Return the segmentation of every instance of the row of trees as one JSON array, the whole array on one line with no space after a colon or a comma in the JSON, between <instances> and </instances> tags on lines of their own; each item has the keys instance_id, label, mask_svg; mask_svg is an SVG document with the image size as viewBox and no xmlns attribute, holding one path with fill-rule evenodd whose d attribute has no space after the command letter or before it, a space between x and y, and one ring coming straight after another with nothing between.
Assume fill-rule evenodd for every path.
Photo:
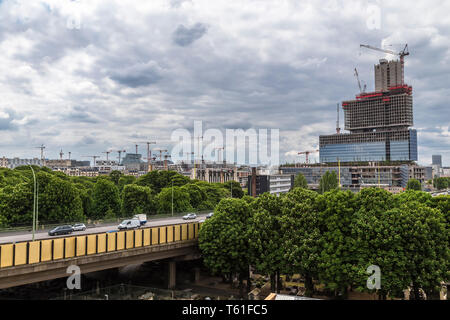
<instances>
[{"instance_id":1,"label":"row of trees","mask_svg":"<svg viewBox=\"0 0 450 320\"><path fill-rule=\"evenodd\" d=\"M412 288L413 297L420 298L419 288L426 292L429 297L439 294L441 281L449 279L449 219L450 197L445 196L433 198L427 193L412 190L396 195L379 188L364 189L356 195L349 191L333 190L322 194L301 188L296 188L280 198L266 193L255 200L246 196L241 199L223 199L216 208L214 216L203 223L199 236L199 245L204 257L204 263L214 273L225 275L237 275L242 283L249 273L250 265L259 273L271 276L273 291L280 274L288 275L299 274L304 278L308 295L314 291L314 284L322 284L332 294L345 297L349 290L374 292L367 288L367 280L370 275L366 273L368 266L375 265L381 267L381 289L377 291L380 297L403 297L403 289Z\"/></svg>"},{"instance_id":2,"label":"row of trees","mask_svg":"<svg viewBox=\"0 0 450 320\"><path fill-rule=\"evenodd\" d=\"M190 179L173 171L153 171L136 179L132 176L126 176L116 170L108 176L90 177L70 177L60 172L54 172L47 168L42 168L35 166L36 177L38 184L39 197L38 201L39 215L39 221L43 223L84 221L86 219L99 219L129 216L140 213L152 214L161 213L170 213L172 209L172 195L174 213L187 211L213 209L221 199L232 196L238 198L243 197L243 192L238 182L216 183L209 183ZM13 170L0 168L0 227L30 224L32 220L33 206L33 176L30 167L24 166Z\"/></svg>"}]
</instances>

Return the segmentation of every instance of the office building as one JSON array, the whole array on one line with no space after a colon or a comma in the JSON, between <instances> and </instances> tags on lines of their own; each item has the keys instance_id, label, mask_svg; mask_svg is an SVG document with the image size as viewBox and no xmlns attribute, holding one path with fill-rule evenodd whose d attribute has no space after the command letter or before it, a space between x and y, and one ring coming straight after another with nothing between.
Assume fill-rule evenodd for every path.
<instances>
[{"instance_id":1,"label":"office building","mask_svg":"<svg viewBox=\"0 0 450 320\"><path fill-rule=\"evenodd\" d=\"M319 137L320 153L320 163L353 162L383 161L390 162L400 161L409 162L418 161L417 144L417 131L411 128L413 124L413 110L412 87L401 83L401 64L397 61L388 62L381 60L379 65L375 66L375 78L377 91L372 93L362 93L356 96L356 100L349 100L342 103L345 119L345 128L349 133L339 133L331 135L324 135Z\"/></svg>"}]
</instances>

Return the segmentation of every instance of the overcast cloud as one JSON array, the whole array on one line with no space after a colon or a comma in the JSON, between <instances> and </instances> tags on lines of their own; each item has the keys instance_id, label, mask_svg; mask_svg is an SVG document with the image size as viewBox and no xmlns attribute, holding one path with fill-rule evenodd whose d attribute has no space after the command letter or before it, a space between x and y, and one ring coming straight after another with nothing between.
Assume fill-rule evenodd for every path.
<instances>
[{"instance_id":1,"label":"overcast cloud","mask_svg":"<svg viewBox=\"0 0 450 320\"><path fill-rule=\"evenodd\" d=\"M60 149L76 158L86 155L99 155L108 149L133 151L135 142L141 143L152 137L157 139L158 147L170 147L170 132L179 128L192 129L195 120L202 120L204 128L269 128L280 129L280 155L318 148L319 134L330 134L335 131L336 103L353 98L359 90L353 72L355 66L371 91L374 87L373 66L384 54L359 48L360 43L378 46L389 44L400 50L401 44L408 43L411 55L406 58L406 82L414 87L415 126L419 132L419 163L430 164L432 154L443 154L445 165L450 165L450 118L448 110L450 98L450 1L365 1L205 0L158 0L129 2L105 0L0 0L0 156L38 157L40 150L34 147L45 144L47 158L58 158ZM376 8L381 8L381 21L377 23ZM293 156L283 156L282 160L292 160Z\"/></svg>"}]
</instances>

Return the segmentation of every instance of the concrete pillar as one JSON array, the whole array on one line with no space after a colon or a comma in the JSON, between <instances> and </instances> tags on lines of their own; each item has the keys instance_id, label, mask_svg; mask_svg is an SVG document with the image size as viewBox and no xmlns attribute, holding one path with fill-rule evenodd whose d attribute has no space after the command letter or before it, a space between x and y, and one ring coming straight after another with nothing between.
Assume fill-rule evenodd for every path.
<instances>
[{"instance_id":1,"label":"concrete pillar","mask_svg":"<svg viewBox=\"0 0 450 320\"><path fill-rule=\"evenodd\" d=\"M168 288L170 289L174 289L176 285L176 262L174 261L169 261L168 264Z\"/></svg>"},{"instance_id":2,"label":"concrete pillar","mask_svg":"<svg viewBox=\"0 0 450 320\"><path fill-rule=\"evenodd\" d=\"M195 268L194 271L194 280L195 284L198 284L200 281L200 268Z\"/></svg>"}]
</instances>

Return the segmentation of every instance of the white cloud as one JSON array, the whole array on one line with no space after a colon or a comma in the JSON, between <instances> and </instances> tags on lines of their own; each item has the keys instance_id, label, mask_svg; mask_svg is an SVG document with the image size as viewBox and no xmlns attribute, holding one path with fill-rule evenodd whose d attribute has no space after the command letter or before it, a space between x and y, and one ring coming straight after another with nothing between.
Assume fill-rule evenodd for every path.
<instances>
[{"instance_id":1,"label":"white cloud","mask_svg":"<svg viewBox=\"0 0 450 320\"><path fill-rule=\"evenodd\" d=\"M428 159L430 153L443 153L445 162L450 160L450 153L438 146L448 146L448 116L450 57L450 3L439 1L354 1L325 1L251 0L240 2L221 0L166 0L136 1L133 6L121 1L93 0L47 0L41 1L3 0L0 8L0 110L14 110L16 115L3 122L1 149L6 156L36 156L39 150L35 146L45 142L50 157L57 157L60 148L72 152L74 157L103 151L112 146L132 148L136 136L157 136L162 146L170 141L170 133L177 128L192 128L194 120L202 120L210 126L222 129L235 125L259 128L280 128L281 154L317 148L319 134L334 133L336 103L353 97L358 92L352 69L358 66L361 78L367 82L369 90L373 87L373 66L383 54L359 48L360 42L380 46L383 41L398 47L407 41L411 52L406 61L406 80L414 86L415 125L422 128L447 128L431 132L424 130L419 137L421 159ZM369 29L367 7L374 4L381 7L380 29ZM67 20L79 17L80 28L67 28Z\"/></svg>"}]
</instances>

